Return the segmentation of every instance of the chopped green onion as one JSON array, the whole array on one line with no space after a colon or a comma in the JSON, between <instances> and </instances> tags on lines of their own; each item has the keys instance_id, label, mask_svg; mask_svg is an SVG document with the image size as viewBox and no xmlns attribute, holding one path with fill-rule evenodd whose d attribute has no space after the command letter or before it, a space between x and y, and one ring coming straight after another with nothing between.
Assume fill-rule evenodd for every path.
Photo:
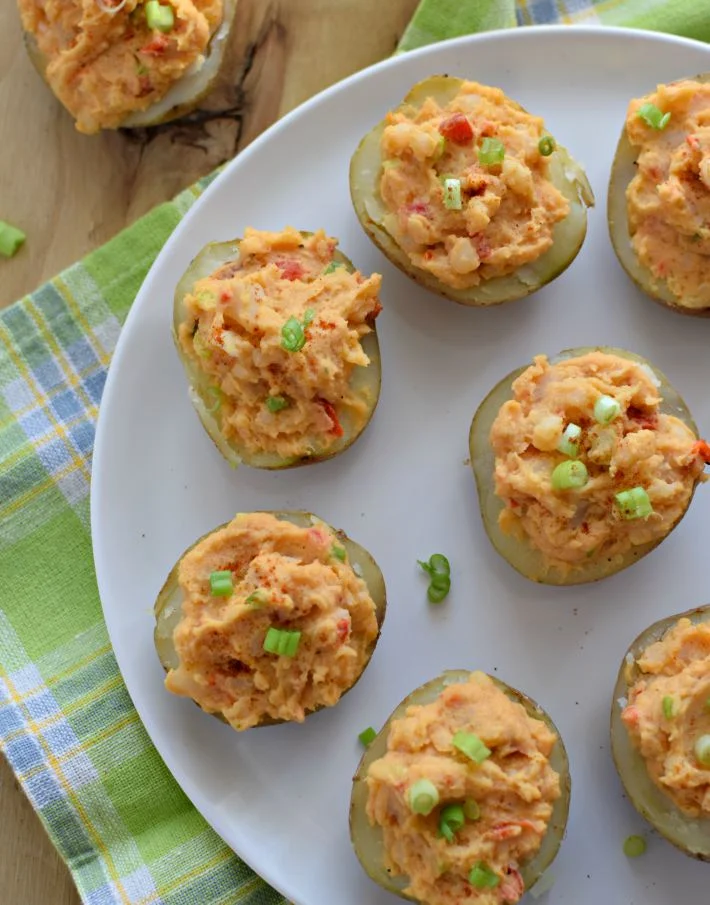
<instances>
[{"instance_id":1,"label":"chopped green onion","mask_svg":"<svg viewBox=\"0 0 710 905\"><path fill-rule=\"evenodd\" d=\"M675 702L673 697L669 696L664 696L662 700L662 708L665 719L672 719L675 715Z\"/></svg>"},{"instance_id":2,"label":"chopped green onion","mask_svg":"<svg viewBox=\"0 0 710 905\"><path fill-rule=\"evenodd\" d=\"M304 328L310 325L310 323L314 320L315 316L315 310L310 308L304 312L303 324Z\"/></svg>"},{"instance_id":3,"label":"chopped green onion","mask_svg":"<svg viewBox=\"0 0 710 905\"><path fill-rule=\"evenodd\" d=\"M369 727L362 731L358 736L359 741L366 747L369 746L376 737L377 733L373 727Z\"/></svg>"},{"instance_id":4,"label":"chopped green onion","mask_svg":"<svg viewBox=\"0 0 710 905\"><path fill-rule=\"evenodd\" d=\"M263 644L263 648L266 652L288 657L293 657L297 652L300 643L301 631L280 630L272 626L267 631Z\"/></svg>"},{"instance_id":5,"label":"chopped green onion","mask_svg":"<svg viewBox=\"0 0 710 905\"><path fill-rule=\"evenodd\" d=\"M450 578L437 576L431 582L427 590L427 596L429 601L433 603L440 603L447 597L451 586Z\"/></svg>"},{"instance_id":6,"label":"chopped green onion","mask_svg":"<svg viewBox=\"0 0 710 905\"><path fill-rule=\"evenodd\" d=\"M245 603L257 609L264 605L268 599L266 594L262 590L257 590L251 594L246 598Z\"/></svg>"},{"instance_id":7,"label":"chopped green onion","mask_svg":"<svg viewBox=\"0 0 710 905\"><path fill-rule=\"evenodd\" d=\"M657 106L651 103L645 103L638 108L637 116L643 120L649 126L657 130L663 130L670 120L671 116L670 112L663 113Z\"/></svg>"},{"instance_id":8,"label":"chopped green onion","mask_svg":"<svg viewBox=\"0 0 710 905\"><path fill-rule=\"evenodd\" d=\"M268 396L265 404L270 413L277 413L288 407L290 403L283 395Z\"/></svg>"},{"instance_id":9,"label":"chopped green onion","mask_svg":"<svg viewBox=\"0 0 710 905\"><path fill-rule=\"evenodd\" d=\"M332 260L325 269L322 274L326 275L332 273L339 268L344 266L343 262L340 261Z\"/></svg>"},{"instance_id":10,"label":"chopped green onion","mask_svg":"<svg viewBox=\"0 0 710 905\"><path fill-rule=\"evenodd\" d=\"M463 731L457 731L452 738L452 745L461 752L476 763L480 765L491 755L491 751L477 735Z\"/></svg>"},{"instance_id":11,"label":"chopped green onion","mask_svg":"<svg viewBox=\"0 0 710 905\"><path fill-rule=\"evenodd\" d=\"M413 813L426 816L436 807L439 801L439 795L438 791L432 782L427 779L422 779L415 782L409 789L409 806Z\"/></svg>"},{"instance_id":12,"label":"chopped green onion","mask_svg":"<svg viewBox=\"0 0 710 905\"><path fill-rule=\"evenodd\" d=\"M232 571L226 570L224 571L215 571L210 574L210 592L212 596L229 596L234 592Z\"/></svg>"},{"instance_id":13,"label":"chopped green onion","mask_svg":"<svg viewBox=\"0 0 710 905\"><path fill-rule=\"evenodd\" d=\"M583 462L576 460L567 460L557 465L554 469L551 476L551 481L553 489L558 490L566 490L585 486L589 478L587 469Z\"/></svg>"},{"instance_id":14,"label":"chopped green onion","mask_svg":"<svg viewBox=\"0 0 710 905\"><path fill-rule=\"evenodd\" d=\"M292 316L285 323L282 328L281 333L282 338L281 345L286 351L293 352L297 352L301 350L305 344L306 339L303 327L300 321Z\"/></svg>"},{"instance_id":15,"label":"chopped green onion","mask_svg":"<svg viewBox=\"0 0 710 905\"><path fill-rule=\"evenodd\" d=\"M646 841L642 836L636 835L631 835L623 842L623 851L626 856L630 858L638 857L644 854L646 850Z\"/></svg>"},{"instance_id":16,"label":"chopped green onion","mask_svg":"<svg viewBox=\"0 0 710 905\"><path fill-rule=\"evenodd\" d=\"M463 808L465 817L469 820L474 821L479 819L481 815L480 807L476 801L472 799L467 799L464 803Z\"/></svg>"},{"instance_id":17,"label":"chopped green onion","mask_svg":"<svg viewBox=\"0 0 710 905\"><path fill-rule=\"evenodd\" d=\"M700 764L705 767L710 767L710 735L706 734L699 737L696 742L694 748L695 756Z\"/></svg>"},{"instance_id":18,"label":"chopped green onion","mask_svg":"<svg viewBox=\"0 0 710 905\"><path fill-rule=\"evenodd\" d=\"M594 417L597 422L604 425L608 424L618 417L621 412L621 404L615 399L607 395L602 395L596 401L594 407Z\"/></svg>"},{"instance_id":19,"label":"chopped green onion","mask_svg":"<svg viewBox=\"0 0 710 905\"><path fill-rule=\"evenodd\" d=\"M438 141L433 153L434 160L440 159L443 155L446 149L446 139L443 135L439 135Z\"/></svg>"},{"instance_id":20,"label":"chopped green onion","mask_svg":"<svg viewBox=\"0 0 710 905\"><path fill-rule=\"evenodd\" d=\"M486 137L483 140L480 147L477 151L478 160L482 164L488 166L500 163L503 161L505 154L505 147L501 141L495 138Z\"/></svg>"},{"instance_id":21,"label":"chopped green onion","mask_svg":"<svg viewBox=\"0 0 710 905\"><path fill-rule=\"evenodd\" d=\"M430 575L431 579L427 594L429 601L433 603L439 603L448 595L451 586L450 573L450 565L448 560L443 554L433 554L427 562L417 561L421 568Z\"/></svg>"},{"instance_id":22,"label":"chopped green onion","mask_svg":"<svg viewBox=\"0 0 710 905\"><path fill-rule=\"evenodd\" d=\"M13 257L24 243L26 239L26 234L21 230L4 221L0 221L0 255L8 258Z\"/></svg>"},{"instance_id":23,"label":"chopped green onion","mask_svg":"<svg viewBox=\"0 0 710 905\"><path fill-rule=\"evenodd\" d=\"M648 495L645 489L639 486L626 491L622 491L614 495L616 503L622 517L627 520L643 518L650 516L653 512L653 508Z\"/></svg>"},{"instance_id":24,"label":"chopped green onion","mask_svg":"<svg viewBox=\"0 0 710 905\"><path fill-rule=\"evenodd\" d=\"M462 210L463 205L461 191L461 181L456 178L446 178L444 181L444 206L450 210Z\"/></svg>"},{"instance_id":25,"label":"chopped green onion","mask_svg":"<svg viewBox=\"0 0 710 905\"><path fill-rule=\"evenodd\" d=\"M345 548L340 545L334 544L331 549L331 555L335 558L342 562L345 562L346 556L346 552Z\"/></svg>"},{"instance_id":26,"label":"chopped green onion","mask_svg":"<svg viewBox=\"0 0 710 905\"><path fill-rule=\"evenodd\" d=\"M455 834L465 825L465 816L463 807L457 804L453 804L445 807L441 810L439 818L439 831L440 835L446 838L448 842L453 842Z\"/></svg>"},{"instance_id":27,"label":"chopped green onion","mask_svg":"<svg viewBox=\"0 0 710 905\"><path fill-rule=\"evenodd\" d=\"M478 889L494 888L498 886L500 882L500 878L484 861L479 861L471 870L468 878L471 885Z\"/></svg>"},{"instance_id":28,"label":"chopped green onion","mask_svg":"<svg viewBox=\"0 0 710 905\"><path fill-rule=\"evenodd\" d=\"M145 4L145 14L148 27L153 30L157 30L163 32L170 32L173 28L175 24L175 18L172 6L162 4L157 0L148 0Z\"/></svg>"},{"instance_id":29,"label":"chopped green onion","mask_svg":"<svg viewBox=\"0 0 710 905\"><path fill-rule=\"evenodd\" d=\"M554 151L556 147L555 139L551 136L545 135L538 141L538 149L540 154L545 157L550 156Z\"/></svg>"},{"instance_id":30,"label":"chopped green onion","mask_svg":"<svg viewBox=\"0 0 710 905\"><path fill-rule=\"evenodd\" d=\"M557 446L558 451L572 458L576 458L579 453L579 441L581 436L582 430L580 426L574 423L571 423L567 425Z\"/></svg>"}]
</instances>

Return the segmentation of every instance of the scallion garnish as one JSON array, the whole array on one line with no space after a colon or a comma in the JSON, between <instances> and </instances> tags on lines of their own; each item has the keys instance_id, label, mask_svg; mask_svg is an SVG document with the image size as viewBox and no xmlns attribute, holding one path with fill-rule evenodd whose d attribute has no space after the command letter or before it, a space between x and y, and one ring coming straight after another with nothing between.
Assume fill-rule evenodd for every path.
<instances>
[{"instance_id":1,"label":"scallion garnish","mask_svg":"<svg viewBox=\"0 0 710 905\"><path fill-rule=\"evenodd\" d=\"M455 834L465 825L465 816L463 807L458 804L452 804L442 808L439 818L439 834L445 838L450 843L454 841Z\"/></svg>"},{"instance_id":2,"label":"scallion garnish","mask_svg":"<svg viewBox=\"0 0 710 905\"><path fill-rule=\"evenodd\" d=\"M538 149L540 154L545 157L550 156L554 151L556 147L555 139L552 136L546 135L541 137L538 143Z\"/></svg>"},{"instance_id":3,"label":"scallion garnish","mask_svg":"<svg viewBox=\"0 0 710 905\"><path fill-rule=\"evenodd\" d=\"M644 854L646 850L646 843L643 837L636 835L631 835L623 842L623 851L626 856L632 858L638 857Z\"/></svg>"},{"instance_id":4,"label":"scallion garnish","mask_svg":"<svg viewBox=\"0 0 710 905\"><path fill-rule=\"evenodd\" d=\"M578 460L567 460L557 465L554 469L551 476L551 481L553 489L558 490L566 490L584 487L588 481L588 471L584 463Z\"/></svg>"},{"instance_id":5,"label":"scallion garnish","mask_svg":"<svg viewBox=\"0 0 710 905\"><path fill-rule=\"evenodd\" d=\"M471 885L478 889L495 888L500 884L500 878L484 861L479 861L471 870L468 878Z\"/></svg>"},{"instance_id":6,"label":"scallion garnish","mask_svg":"<svg viewBox=\"0 0 710 905\"><path fill-rule=\"evenodd\" d=\"M437 603L441 602L448 595L451 586L450 571L450 565L448 560L443 554L434 554L429 558L428 562L418 561L419 566L430 576L430 583L427 591L427 595L430 602Z\"/></svg>"},{"instance_id":7,"label":"scallion garnish","mask_svg":"<svg viewBox=\"0 0 710 905\"><path fill-rule=\"evenodd\" d=\"M452 745L458 750L479 765L485 761L490 756L492 752L478 736L472 733L461 731L457 731L452 738Z\"/></svg>"},{"instance_id":8,"label":"scallion garnish","mask_svg":"<svg viewBox=\"0 0 710 905\"><path fill-rule=\"evenodd\" d=\"M662 700L662 708L665 719L672 719L675 715L676 711L674 698L671 696L664 696Z\"/></svg>"},{"instance_id":9,"label":"scallion garnish","mask_svg":"<svg viewBox=\"0 0 710 905\"><path fill-rule=\"evenodd\" d=\"M437 789L431 781L427 779L420 779L413 784L410 788L408 798L411 811L416 814L427 815L436 807L439 801L439 794Z\"/></svg>"},{"instance_id":10,"label":"scallion garnish","mask_svg":"<svg viewBox=\"0 0 710 905\"><path fill-rule=\"evenodd\" d=\"M303 322L303 326L306 327L310 325L315 317L315 310L310 308L304 312Z\"/></svg>"},{"instance_id":11,"label":"scallion garnish","mask_svg":"<svg viewBox=\"0 0 710 905\"><path fill-rule=\"evenodd\" d=\"M670 120L671 116L670 112L663 113L655 104L649 103L645 103L639 107L636 115L648 125L654 129L659 130L663 130Z\"/></svg>"},{"instance_id":12,"label":"scallion garnish","mask_svg":"<svg viewBox=\"0 0 710 905\"><path fill-rule=\"evenodd\" d=\"M322 275L326 275L332 273L339 268L344 266L343 262L334 260L332 260L324 270Z\"/></svg>"},{"instance_id":13,"label":"scallion garnish","mask_svg":"<svg viewBox=\"0 0 710 905\"><path fill-rule=\"evenodd\" d=\"M572 458L576 458L579 453L579 440L581 436L582 430L580 426L574 423L570 423L565 428L557 446L558 451Z\"/></svg>"},{"instance_id":14,"label":"scallion garnish","mask_svg":"<svg viewBox=\"0 0 710 905\"><path fill-rule=\"evenodd\" d=\"M373 727L369 727L358 734L358 739L365 747L369 746L376 737L377 733Z\"/></svg>"},{"instance_id":15,"label":"scallion garnish","mask_svg":"<svg viewBox=\"0 0 710 905\"><path fill-rule=\"evenodd\" d=\"M617 400L610 396L606 395L602 395L596 401L594 407L594 417L597 422L601 424L606 425L610 423L618 417L621 412L621 405Z\"/></svg>"},{"instance_id":16,"label":"scallion garnish","mask_svg":"<svg viewBox=\"0 0 710 905\"><path fill-rule=\"evenodd\" d=\"M462 210L463 205L461 191L461 181L457 178L446 178L443 183L444 189L444 193L443 198L445 207L450 210Z\"/></svg>"},{"instance_id":17,"label":"scallion garnish","mask_svg":"<svg viewBox=\"0 0 710 905\"><path fill-rule=\"evenodd\" d=\"M336 559L342 562L345 562L346 556L346 552L345 548L339 545L334 544L331 549L331 555Z\"/></svg>"},{"instance_id":18,"label":"scallion garnish","mask_svg":"<svg viewBox=\"0 0 710 905\"><path fill-rule=\"evenodd\" d=\"M276 654L280 656L293 657L297 653L301 637L301 632L278 629L272 626L267 631L263 644L263 648L266 652Z\"/></svg>"},{"instance_id":19,"label":"scallion garnish","mask_svg":"<svg viewBox=\"0 0 710 905\"><path fill-rule=\"evenodd\" d=\"M694 748L695 756L700 764L705 767L710 767L710 735L706 734L699 737L696 741Z\"/></svg>"},{"instance_id":20,"label":"scallion garnish","mask_svg":"<svg viewBox=\"0 0 710 905\"><path fill-rule=\"evenodd\" d=\"M464 814L467 820L475 821L479 819L481 815L480 807L476 801L472 799L466 799L463 806Z\"/></svg>"},{"instance_id":21,"label":"scallion garnish","mask_svg":"<svg viewBox=\"0 0 710 905\"><path fill-rule=\"evenodd\" d=\"M156 30L167 33L173 29L175 24L175 18L173 9L171 5L162 4L157 0L148 0L145 4L145 14L148 27L152 30Z\"/></svg>"},{"instance_id":22,"label":"scallion garnish","mask_svg":"<svg viewBox=\"0 0 710 905\"><path fill-rule=\"evenodd\" d=\"M210 574L210 592L212 596L230 596L233 592L233 579L232 572L228 570L222 571L215 571Z\"/></svg>"},{"instance_id":23,"label":"scallion garnish","mask_svg":"<svg viewBox=\"0 0 710 905\"><path fill-rule=\"evenodd\" d=\"M626 491L622 491L614 495L616 504L622 518L629 520L649 517L653 512L653 508L647 492L644 488L638 486Z\"/></svg>"},{"instance_id":24,"label":"scallion garnish","mask_svg":"<svg viewBox=\"0 0 710 905\"><path fill-rule=\"evenodd\" d=\"M277 413L288 407L290 403L283 395L268 396L265 403L269 412L273 413Z\"/></svg>"},{"instance_id":25,"label":"scallion garnish","mask_svg":"<svg viewBox=\"0 0 710 905\"><path fill-rule=\"evenodd\" d=\"M13 257L24 243L26 239L26 234L21 230L4 221L0 221L0 255L8 258Z\"/></svg>"},{"instance_id":26,"label":"scallion garnish","mask_svg":"<svg viewBox=\"0 0 710 905\"><path fill-rule=\"evenodd\" d=\"M306 339L304 329L302 323L296 318L292 316L285 323L282 328L281 333L282 338L281 345L287 352L298 352L304 347Z\"/></svg>"},{"instance_id":27,"label":"scallion garnish","mask_svg":"<svg viewBox=\"0 0 710 905\"><path fill-rule=\"evenodd\" d=\"M495 138L485 137L477 151L478 160L482 165L489 166L497 164L503 161L505 154L505 147L501 141Z\"/></svg>"}]
</instances>

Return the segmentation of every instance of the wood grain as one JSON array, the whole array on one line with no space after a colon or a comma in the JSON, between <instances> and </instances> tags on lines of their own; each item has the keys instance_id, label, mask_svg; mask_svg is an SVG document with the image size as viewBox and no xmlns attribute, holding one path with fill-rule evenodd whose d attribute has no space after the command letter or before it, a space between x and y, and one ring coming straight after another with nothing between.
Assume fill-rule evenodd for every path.
<instances>
[{"instance_id":1,"label":"wood grain","mask_svg":"<svg viewBox=\"0 0 710 905\"><path fill-rule=\"evenodd\" d=\"M23 50L17 13L12 0L0 0L0 121L3 125L0 147L0 218L22 227L28 234L27 244L13 260L0 259L0 307L9 304L118 232L154 205L170 197L235 154L283 114L327 86L390 54L419 0L240 0L229 59L223 79L201 108L185 122L131 133L120 132L88 137L79 134L31 66ZM76 905L80 901L67 872L5 762L0 758L0 902L15 905Z\"/></svg>"}]
</instances>

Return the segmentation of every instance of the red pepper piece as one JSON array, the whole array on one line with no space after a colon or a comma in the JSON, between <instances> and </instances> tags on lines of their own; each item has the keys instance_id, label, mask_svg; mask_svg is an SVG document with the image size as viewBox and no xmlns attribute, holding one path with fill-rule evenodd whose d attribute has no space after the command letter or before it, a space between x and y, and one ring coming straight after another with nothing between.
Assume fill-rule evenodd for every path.
<instances>
[{"instance_id":1,"label":"red pepper piece","mask_svg":"<svg viewBox=\"0 0 710 905\"><path fill-rule=\"evenodd\" d=\"M446 139L456 144L466 144L472 141L474 134L473 128L466 116L462 113L456 113L441 122L439 129L440 134Z\"/></svg>"}]
</instances>

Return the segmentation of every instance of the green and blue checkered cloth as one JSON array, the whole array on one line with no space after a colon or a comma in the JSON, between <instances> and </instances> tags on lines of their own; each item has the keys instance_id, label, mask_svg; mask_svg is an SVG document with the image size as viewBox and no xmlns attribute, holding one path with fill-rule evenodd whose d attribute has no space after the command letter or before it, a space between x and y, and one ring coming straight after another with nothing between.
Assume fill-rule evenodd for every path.
<instances>
[{"instance_id":1,"label":"green and blue checkered cloth","mask_svg":"<svg viewBox=\"0 0 710 905\"><path fill-rule=\"evenodd\" d=\"M152 746L122 682L102 618L94 574L89 532L89 492L95 423L109 363L127 312L154 258L182 216L209 182L209 177L151 213L103 247L0 314L0 747L70 870L86 905L284 905L284 900L255 875L216 836L178 788ZM554 21L630 25L710 40L710 21L705 0L518 0L423 0L402 40L401 50L476 31Z\"/></svg>"}]
</instances>

